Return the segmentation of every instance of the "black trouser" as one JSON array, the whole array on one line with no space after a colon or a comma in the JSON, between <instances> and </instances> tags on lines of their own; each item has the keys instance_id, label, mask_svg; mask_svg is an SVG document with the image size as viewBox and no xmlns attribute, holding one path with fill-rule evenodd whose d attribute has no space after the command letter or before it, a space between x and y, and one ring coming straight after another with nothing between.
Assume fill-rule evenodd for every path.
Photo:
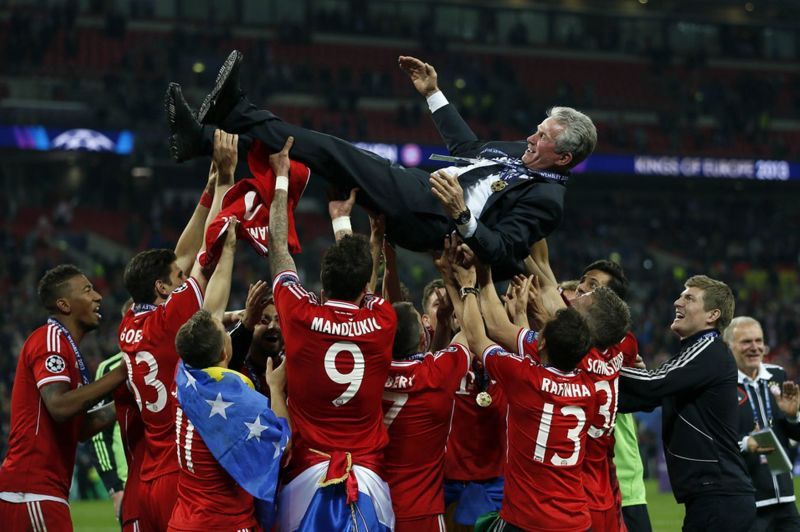
<instances>
[{"instance_id":1,"label":"black trouser","mask_svg":"<svg viewBox=\"0 0 800 532\"><path fill-rule=\"evenodd\" d=\"M751 530L753 532L793 532L800 531L800 516L795 502L788 502L779 504L771 505L757 509L757 514L756 521Z\"/></svg>"},{"instance_id":2,"label":"black trouser","mask_svg":"<svg viewBox=\"0 0 800 532\"><path fill-rule=\"evenodd\" d=\"M652 532L652 528L649 516L648 509L646 504L640 504L638 505L623 506L622 511L624 522L626 527L629 532Z\"/></svg>"},{"instance_id":3,"label":"black trouser","mask_svg":"<svg viewBox=\"0 0 800 532\"><path fill-rule=\"evenodd\" d=\"M754 495L708 495L693 498L685 503L686 513L683 525L682 532L705 532L709 531L746 532L750 530L756 519L756 511Z\"/></svg>"},{"instance_id":4,"label":"black trouser","mask_svg":"<svg viewBox=\"0 0 800 532\"><path fill-rule=\"evenodd\" d=\"M269 111L258 109L243 96L219 127L230 133L238 133L246 145L257 138L272 152L280 151L289 135L294 137L294 144L290 152L290 157L307 165L311 170L339 188L346 190L357 186L361 190L357 197L358 203L372 210L385 214L389 240L403 247L416 251L441 249L443 237L455 227L436 198L432 196L428 173L420 169L410 169L393 163L368 151L361 149L342 139L286 123ZM211 154L213 147L213 126L205 126L204 131L204 151Z\"/></svg>"}]
</instances>

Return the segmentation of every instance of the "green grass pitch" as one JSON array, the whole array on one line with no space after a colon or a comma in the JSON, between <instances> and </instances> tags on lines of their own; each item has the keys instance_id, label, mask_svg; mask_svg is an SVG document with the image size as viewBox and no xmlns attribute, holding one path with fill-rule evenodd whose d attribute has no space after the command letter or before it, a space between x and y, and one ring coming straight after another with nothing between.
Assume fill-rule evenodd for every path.
<instances>
[{"instance_id":1,"label":"green grass pitch","mask_svg":"<svg viewBox=\"0 0 800 532\"><path fill-rule=\"evenodd\" d=\"M647 481L648 508L654 532L671 532L680 531L684 513L683 506L676 503L671 493L659 493L656 481ZM112 532L120 530L114 520L111 501L72 501L71 510L74 526L76 532ZM800 494L800 480L795 477L795 491Z\"/></svg>"}]
</instances>

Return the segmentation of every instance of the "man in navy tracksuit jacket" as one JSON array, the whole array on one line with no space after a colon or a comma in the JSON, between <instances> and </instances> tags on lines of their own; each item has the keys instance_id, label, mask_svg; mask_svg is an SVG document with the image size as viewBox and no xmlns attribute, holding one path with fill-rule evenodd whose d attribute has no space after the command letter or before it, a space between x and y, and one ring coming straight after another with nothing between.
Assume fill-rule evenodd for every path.
<instances>
[{"instance_id":1,"label":"man in navy tracksuit jacket","mask_svg":"<svg viewBox=\"0 0 800 532\"><path fill-rule=\"evenodd\" d=\"M725 328L733 317L734 299L728 285L704 276L694 276L686 281L684 290L675 302L675 318L670 328L681 338L681 350L657 369L650 371L632 368L622 368L620 382L620 412L651 410L662 405L663 442L668 471L675 498L686 507L683 531L723 530L730 532L749 530L755 520L756 512L753 486L739 450L738 437L737 366L719 332Z\"/></svg>"}]
</instances>

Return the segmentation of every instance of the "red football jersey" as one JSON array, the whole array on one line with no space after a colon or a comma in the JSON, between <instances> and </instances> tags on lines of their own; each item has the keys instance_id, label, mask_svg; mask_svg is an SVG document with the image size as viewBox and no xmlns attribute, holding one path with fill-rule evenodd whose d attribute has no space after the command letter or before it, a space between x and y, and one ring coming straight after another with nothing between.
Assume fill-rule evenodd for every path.
<instances>
[{"instance_id":1,"label":"red football jersey","mask_svg":"<svg viewBox=\"0 0 800 532\"><path fill-rule=\"evenodd\" d=\"M62 423L56 423L50 415L40 395L40 387L60 381L68 384L70 389L76 389L82 382L75 354L68 340L56 324L46 324L35 330L26 340L19 357L11 396L11 420L8 451L0 470L0 491L29 493L56 497L67 500L72 479L79 431L84 415L77 415Z\"/></svg>"},{"instance_id":2,"label":"red football jersey","mask_svg":"<svg viewBox=\"0 0 800 532\"><path fill-rule=\"evenodd\" d=\"M584 531L591 526L591 518L582 485L582 464L589 425L597 422L597 399L591 378L584 371L563 372L551 367L541 365L528 357L507 352L497 345L487 348L482 357L488 371L505 390L509 405L508 436L508 466L506 470L504 498L500 516L508 522L526 529L570 531Z\"/></svg>"},{"instance_id":3,"label":"red football jersey","mask_svg":"<svg viewBox=\"0 0 800 532\"><path fill-rule=\"evenodd\" d=\"M360 459L361 464L379 468L382 450L388 442L381 406L381 398L392 358L391 353L396 327L396 315L390 303L372 295L359 307L349 302L329 300L322 304L310 293L305 290L294 272L283 272L275 277L273 291L285 344L288 406L293 428L293 449L289 467L290 477L327 458L315 452L348 451Z\"/></svg>"},{"instance_id":4,"label":"red football jersey","mask_svg":"<svg viewBox=\"0 0 800 532\"><path fill-rule=\"evenodd\" d=\"M632 333L628 333L622 341L602 351L592 348L579 366L593 379L595 391L598 395L600 418L601 424L590 426L583 472L583 482L590 510L602 511L610 508L616 504L614 471L613 464L615 438L613 429L615 425L618 405L618 385L620 368L626 365L632 365L638 353L638 345Z\"/></svg>"},{"instance_id":5,"label":"red football jersey","mask_svg":"<svg viewBox=\"0 0 800 532\"><path fill-rule=\"evenodd\" d=\"M173 291L166 302L156 307L135 312L136 304L124 315L119 328L119 342L128 371L128 376L145 429L145 448L140 479L148 481L177 470L177 462L175 458L174 415L176 402L171 392L174 387L175 368L179 358L175 346L175 337L180 327L203 306L203 293L196 281L190 277L185 283Z\"/></svg>"},{"instance_id":6,"label":"red football jersey","mask_svg":"<svg viewBox=\"0 0 800 532\"><path fill-rule=\"evenodd\" d=\"M241 487L219 464L181 408L176 406L175 415L175 435L179 468L177 490L177 500L169 522L170 529L188 531L231 530L249 529L257 526L253 497Z\"/></svg>"},{"instance_id":7,"label":"red football jersey","mask_svg":"<svg viewBox=\"0 0 800 532\"><path fill-rule=\"evenodd\" d=\"M583 472L583 482L590 510L601 511L609 509L616 503L613 474L614 439L613 430L616 419L618 400L618 375L621 367L634 365L638 352L638 345L635 337L630 331L619 343L603 351L592 348L578 366L594 380L594 389L598 396L600 418L589 428ZM537 333L523 327L518 334L518 348L521 353L538 362Z\"/></svg>"},{"instance_id":8,"label":"red football jersey","mask_svg":"<svg viewBox=\"0 0 800 532\"><path fill-rule=\"evenodd\" d=\"M506 458L507 403L504 392L495 380L489 379L486 391L493 398L489 407L481 407L476 403L477 394L481 391L474 370L470 369L461 379L456 393L453 417L445 455L445 479L464 482L489 480L503 475Z\"/></svg>"},{"instance_id":9,"label":"red football jersey","mask_svg":"<svg viewBox=\"0 0 800 532\"><path fill-rule=\"evenodd\" d=\"M384 454L385 477L391 489L392 503L396 517L404 519L444 513L444 493L443 488L445 447L449 433L454 404L454 395L469 366L471 356L466 346L454 344L434 354L428 353L416 360L394 360L391 365L383 394L384 424L388 429L389 441Z\"/></svg>"}]
</instances>

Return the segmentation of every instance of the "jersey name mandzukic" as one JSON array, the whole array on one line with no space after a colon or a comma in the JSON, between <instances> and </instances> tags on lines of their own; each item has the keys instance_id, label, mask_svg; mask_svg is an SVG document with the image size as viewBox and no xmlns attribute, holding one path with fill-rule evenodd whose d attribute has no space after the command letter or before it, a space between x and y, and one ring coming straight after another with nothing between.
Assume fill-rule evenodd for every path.
<instances>
[{"instance_id":1,"label":"jersey name mandzukic","mask_svg":"<svg viewBox=\"0 0 800 532\"><path fill-rule=\"evenodd\" d=\"M322 317L314 317L309 328L313 331L339 336L360 336L384 329L373 316L367 319L349 322L333 322Z\"/></svg>"}]
</instances>

